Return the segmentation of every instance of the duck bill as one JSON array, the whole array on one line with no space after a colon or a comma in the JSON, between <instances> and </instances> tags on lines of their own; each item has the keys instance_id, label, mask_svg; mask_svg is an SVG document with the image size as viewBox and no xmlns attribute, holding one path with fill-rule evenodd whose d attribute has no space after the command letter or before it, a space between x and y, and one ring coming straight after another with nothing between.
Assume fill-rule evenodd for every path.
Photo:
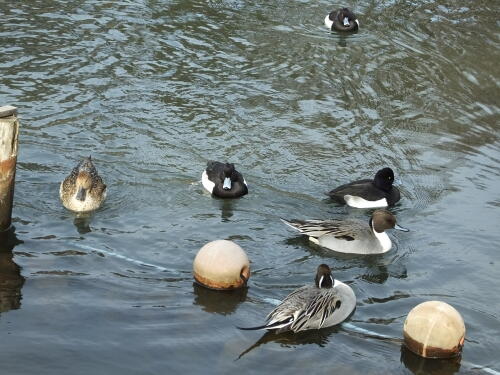
<instances>
[{"instance_id":1,"label":"duck bill","mask_svg":"<svg viewBox=\"0 0 500 375\"><path fill-rule=\"evenodd\" d=\"M230 190L232 186L231 183L231 179L228 177L227 176L224 180L223 185L223 189L226 190Z\"/></svg>"},{"instance_id":2,"label":"duck bill","mask_svg":"<svg viewBox=\"0 0 500 375\"><path fill-rule=\"evenodd\" d=\"M80 201L84 201L86 197L86 190L84 188L80 187L76 195L76 199Z\"/></svg>"},{"instance_id":3,"label":"duck bill","mask_svg":"<svg viewBox=\"0 0 500 375\"><path fill-rule=\"evenodd\" d=\"M350 25L348 17L344 17L343 21L343 25L346 27Z\"/></svg>"},{"instance_id":4,"label":"duck bill","mask_svg":"<svg viewBox=\"0 0 500 375\"><path fill-rule=\"evenodd\" d=\"M401 226L400 227L397 223L394 227L394 229L405 232L409 232L410 230Z\"/></svg>"}]
</instances>

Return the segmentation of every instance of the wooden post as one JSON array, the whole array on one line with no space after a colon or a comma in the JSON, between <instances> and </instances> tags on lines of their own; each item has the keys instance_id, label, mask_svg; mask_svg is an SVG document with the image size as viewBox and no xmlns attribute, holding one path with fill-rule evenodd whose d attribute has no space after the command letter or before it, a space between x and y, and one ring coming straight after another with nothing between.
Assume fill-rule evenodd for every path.
<instances>
[{"instance_id":1,"label":"wooden post","mask_svg":"<svg viewBox=\"0 0 500 375\"><path fill-rule=\"evenodd\" d=\"M16 167L18 148L18 142L19 122L17 118L17 108L12 106L4 106L0 108L0 231L5 231L10 227L14 193L14 188Z\"/></svg>"}]
</instances>

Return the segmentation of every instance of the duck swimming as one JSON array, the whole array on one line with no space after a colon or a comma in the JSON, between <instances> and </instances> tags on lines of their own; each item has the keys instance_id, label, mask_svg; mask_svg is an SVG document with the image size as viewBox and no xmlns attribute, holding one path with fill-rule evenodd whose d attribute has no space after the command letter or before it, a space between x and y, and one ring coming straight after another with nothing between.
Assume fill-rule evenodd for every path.
<instances>
[{"instance_id":1,"label":"duck swimming","mask_svg":"<svg viewBox=\"0 0 500 375\"><path fill-rule=\"evenodd\" d=\"M288 220L280 219L286 224L303 234L308 235L311 241L321 246L338 252L356 254L381 254L391 250L392 243L385 230L390 229L395 229L408 232L409 230L396 224L396 219L394 215L388 211L384 210L376 210L372 215L368 223L357 220Z\"/></svg>"},{"instance_id":2,"label":"duck swimming","mask_svg":"<svg viewBox=\"0 0 500 375\"><path fill-rule=\"evenodd\" d=\"M398 189L393 186L394 178L394 171L390 168L386 167L378 171L373 180L367 179L358 180L347 184L342 185L332 190L326 194L339 203L348 205L357 208L375 208L391 206L400 201L400 193Z\"/></svg>"},{"instance_id":3,"label":"duck swimming","mask_svg":"<svg viewBox=\"0 0 500 375\"><path fill-rule=\"evenodd\" d=\"M239 328L245 330L278 330L277 332L291 331L296 332L312 329L319 329L335 325L344 321L353 311L356 305L356 297L351 287L333 278L330 267L324 263L318 266L314 284L304 286L294 291L290 294L272 311L268 314L265 325L247 328Z\"/></svg>"},{"instance_id":4,"label":"duck swimming","mask_svg":"<svg viewBox=\"0 0 500 375\"><path fill-rule=\"evenodd\" d=\"M205 170L202 174L202 183L205 189L215 196L222 198L235 198L240 197L248 193L247 185L241 173L237 172L233 163L223 163L215 161L209 161Z\"/></svg>"},{"instance_id":5,"label":"duck swimming","mask_svg":"<svg viewBox=\"0 0 500 375\"><path fill-rule=\"evenodd\" d=\"M337 10L331 11L325 18L324 22L327 27L332 30L341 31L354 31L358 30L359 22L353 12L352 12L347 8L342 8Z\"/></svg>"},{"instance_id":6,"label":"duck swimming","mask_svg":"<svg viewBox=\"0 0 500 375\"><path fill-rule=\"evenodd\" d=\"M89 156L89 157L82 160L62 182L60 186L60 198L64 206L68 209L77 212L86 212L98 209L102 204L106 197L107 192L106 187L98 173Z\"/></svg>"}]
</instances>

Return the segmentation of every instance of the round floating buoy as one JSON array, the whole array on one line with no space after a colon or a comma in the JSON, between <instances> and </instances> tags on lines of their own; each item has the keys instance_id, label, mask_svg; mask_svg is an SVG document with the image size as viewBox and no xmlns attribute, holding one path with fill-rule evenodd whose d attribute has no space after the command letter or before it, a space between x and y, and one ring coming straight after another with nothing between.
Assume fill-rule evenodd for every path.
<instances>
[{"instance_id":1,"label":"round floating buoy","mask_svg":"<svg viewBox=\"0 0 500 375\"><path fill-rule=\"evenodd\" d=\"M250 266L248 258L244 250L234 242L226 240L217 240L208 243L201 248L194 259L193 266L193 274L196 281L205 286L214 289L233 289L245 286L247 281L250 276Z\"/></svg>"},{"instance_id":2,"label":"round floating buoy","mask_svg":"<svg viewBox=\"0 0 500 375\"><path fill-rule=\"evenodd\" d=\"M407 348L413 352L425 358L447 358L456 356L460 354L464 343L465 333L465 327L463 319L456 309L446 303L439 301L430 301L419 304L409 312L404 324L404 342Z\"/></svg>"}]
</instances>

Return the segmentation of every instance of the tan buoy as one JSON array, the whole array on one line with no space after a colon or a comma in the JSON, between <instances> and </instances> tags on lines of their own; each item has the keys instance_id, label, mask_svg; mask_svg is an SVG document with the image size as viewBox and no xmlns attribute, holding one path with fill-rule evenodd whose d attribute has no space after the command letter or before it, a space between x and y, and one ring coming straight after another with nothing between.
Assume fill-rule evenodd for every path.
<instances>
[{"instance_id":1,"label":"tan buoy","mask_svg":"<svg viewBox=\"0 0 500 375\"><path fill-rule=\"evenodd\" d=\"M218 240L207 243L199 250L193 262L193 274L196 281L205 286L214 289L233 289L245 286L247 281L250 276L250 266L248 258L244 250L234 242L226 240Z\"/></svg>"},{"instance_id":2,"label":"tan buoy","mask_svg":"<svg viewBox=\"0 0 500 375\"><path fill-rule=\"evenodd\" d=\"M409 313L404 324L404 342L407 348L413 352L425 358L448 358L456 356L460 354L464 343L465 333L465 327L463 319L456 309L446 303L439 301L428 301L415 306Z\"/></svg>"}]
</instances>

